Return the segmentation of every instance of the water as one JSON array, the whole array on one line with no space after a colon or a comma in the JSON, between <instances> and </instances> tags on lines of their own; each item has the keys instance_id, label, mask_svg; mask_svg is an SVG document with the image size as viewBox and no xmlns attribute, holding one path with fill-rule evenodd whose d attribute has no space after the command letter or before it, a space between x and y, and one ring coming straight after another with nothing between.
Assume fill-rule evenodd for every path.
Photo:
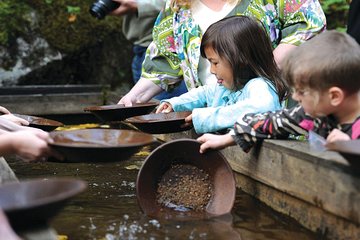
<instances>
[{"instance_id":1,"label":"water","mask_svg":"<svg viewBox=\"0 0 360 240\"><path fill-rule=\"evenodd\" d=\"M289 218L279 214L242 191L238 190L234 207L231 214L208 220L191 220L183 221L177 220L155 219L145 216L141 211L137 202L135 185L137 173L143 161L152 149L146 147L127 161L97 164L93 163L58 163L52 162L28 164L13 158L7 158L10 164L20 179L60 177L65 176L78 178L88 181L89 187L85 192L70 200L64 209L51 221L51 225L55 228L59 235L65 235L70 240L83 240L148 239L152 240L159 239L210 239L223 240L231 239L271 240L322 239L317 235L305 229Z\"/></svg>"}]
</instances>

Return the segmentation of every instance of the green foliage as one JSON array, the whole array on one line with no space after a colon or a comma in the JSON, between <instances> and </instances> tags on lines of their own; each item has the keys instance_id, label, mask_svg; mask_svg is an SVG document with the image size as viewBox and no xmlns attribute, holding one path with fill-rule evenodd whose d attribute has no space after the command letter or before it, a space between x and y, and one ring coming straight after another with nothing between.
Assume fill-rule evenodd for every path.
<instances>
[{"instance_id":1,"label":"green foliage","mask_svg":"<svg viewBox=\"0 0 360 240\"><path fill-rule=\"evenodd\" d=\"M71 14L76 14L74 15L80 14L81 10L81 8L77 6L66 6L67 8L67 12Z\"/></svg>"},{"instance_id":2,"label":"green foliage","mask_svg":"<svg viewBox=\"0 0 360 240\"><path fill-rule=\"evenodd\" d=\"M11 40L16 38L17 35L25 30L27 25L29 24L29 16L30 10L29 6L25 4L18 1L10 0L1 0L0 3L0 45L7 46L9 45Z\"/></svg>"},{"instance_id":3,"label":"green foliage","mask_svg":"<svg viewBox=\"0 0 360 240\"><path fill-rule=\"evenodd\" d=\"M343 32L346 31L347 18L348 16L349 4L351 0L320 0L321 5L325 14L327 18L327 28L330 29L336 29Z\"/></svg>"},{"instance_id":4,"label":"green foliage","mask_svg":"<svg viewBox=\"0 0 360 240\"><path fill-rule=\"evenodd\" d=\"M95 0L25 0L36 12L40 35L45 38L50 45L62 52L69 53L77 51L99 42L113 32L121 34L121 18L115 17L108 17L104 20L100 21L91 16L88 9Z\"/></svg>"}]
</instances>

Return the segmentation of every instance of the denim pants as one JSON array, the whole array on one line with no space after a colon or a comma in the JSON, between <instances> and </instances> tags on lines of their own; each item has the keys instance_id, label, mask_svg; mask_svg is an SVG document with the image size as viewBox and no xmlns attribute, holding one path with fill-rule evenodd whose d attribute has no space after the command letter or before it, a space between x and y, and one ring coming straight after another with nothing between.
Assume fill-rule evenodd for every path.
<instances>
[{"instance_id":1,"label":"denim pants","mask_svg":"<svg viewBox=\"0 0 360 240\"><path fill-rule=\"evenodd\" d=\"M142 67L142 64L144 60L146 51L147 48L135 44L133 48L134 56L132 63L132 67L133 81L135 83L140 79ZM182 94L188 91L187 90L187 89L184 81L180 81L182 82L170 92L163 91L163 92L154 97L155 99L159 100L166 99L181 95Z\"/></svg>"}]
</instances>

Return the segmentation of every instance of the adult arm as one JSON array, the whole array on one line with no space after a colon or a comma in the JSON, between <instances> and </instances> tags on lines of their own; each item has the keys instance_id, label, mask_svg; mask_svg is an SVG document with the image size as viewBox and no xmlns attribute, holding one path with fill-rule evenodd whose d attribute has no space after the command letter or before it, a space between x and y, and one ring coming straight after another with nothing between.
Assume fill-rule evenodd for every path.
<instances>
[{"instance_id":1,"label":"adult arm","mask_svg":"<svg viewBox=\"0 0 360 240\"><path fill-rule=\"evenodd\" d=\"M173 32L172 29L172 17L171 19L172 13L169 6L166 11L161 11L155 23L153 30L153 40L148 47L142 67L142 74L140 79L137 83L124 98L120 99L119 103L122 103L128 106L137 102L146 102L162 91L170 91L178 82L183 80L182 71L180 67L180 61L175 49Z\"/></svg>"},{"instance_id":2,"label":"adult arm","mask_svg":"<svg viewBox=\"0 0 360 240\"><path fill-rule=\"evenodd\" d=\"M290 2L283 0L279 0L280 3L277 8L278 10L278 14L282 23L282 27L280 30L281 41L280 42L273 52L275 60L281 69L281 63L285 56L291 52L295 47L308 40L325 30L326 26L326 18L321 6L318 0L300 0L290 6Z\"/></svg>"},{"instance_id":3,"label":"adult arm","mask_svg":"<svg viewBox=\"0 0 360 240\"><path fill-rule=\"evenodd\" d=\"M279 44L286 44L299 45L325 30L326 26L326 18L319 1L317 0L299 0L295 2L290 2L286 0L279 0L278 11L279 16L282 23L281 36L281 40Z\"/></svg>"},{"instance_id":4,"label":"adult arm","mask_svg":"<svg viewBox=\"0 0 360 240\"><path fill-rule=\"evenodd\" d=\"M297 47L296 45L288 44L284 43L280 43L274 50L273 53L275 61L280 69L281 69L281 66L282 62L287 55Z\"/></svg>"},{"instance_id":5,"label":"adult arm","mask_svg":"<svg viewBox=\"0 0 360 240\"><path fill-rule=\"evenodd\" d=\"M143 103L147 102L153 97L162 91L162 90L158 85L154 84L151 80L144 78L140 78L139 80L127 94L122 98L120 100L117 104L125 104L125 106L132 106L132 104L137 103Z\"/></svg>"}]
</instances>

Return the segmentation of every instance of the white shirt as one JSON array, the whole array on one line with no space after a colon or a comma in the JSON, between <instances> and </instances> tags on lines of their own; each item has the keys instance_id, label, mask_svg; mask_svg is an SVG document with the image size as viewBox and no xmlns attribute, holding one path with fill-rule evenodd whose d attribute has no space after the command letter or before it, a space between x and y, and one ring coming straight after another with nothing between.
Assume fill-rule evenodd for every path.
<instances>
[{"instance_id":1,"label":"white shirt","mask_svg":"<svg viewBox=\"0 0 360 240\"><path fill-rule=\"evenodd\" d=\"M226 3L220 11L215 11L211 9L200 1L201 0L197 0L192 2L191 11L192 11L192 15L196 24L198 24L203 34L204 34L208 27L212 24L222 19L227 16L230 12L236 5L236 3L230 4ZM206 58L200 57L198 69L198 74L199 78L203 85L209 84L213 84L217 82L216 76L210 73L210 63Z\"/></svg>"}]
</instances>

